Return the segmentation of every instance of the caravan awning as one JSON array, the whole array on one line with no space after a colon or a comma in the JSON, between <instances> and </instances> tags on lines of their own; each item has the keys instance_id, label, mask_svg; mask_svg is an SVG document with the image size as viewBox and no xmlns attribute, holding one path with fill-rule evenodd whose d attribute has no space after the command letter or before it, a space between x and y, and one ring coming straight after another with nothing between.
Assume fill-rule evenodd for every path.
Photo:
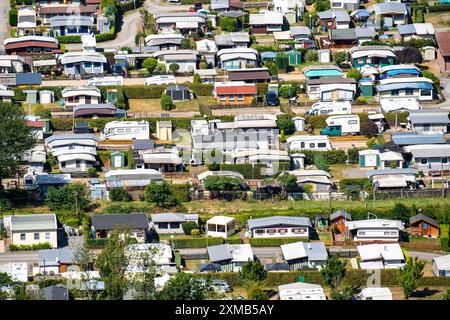
<instances>
[{"instance_id":1,"label":"caravan awning","mask_svg":"<svg viewBox=\"0 0 450 320\"><path fill-rule=\"evenodd\" d=\"M11 67L12 65L12 64L11 60L0 60L0 67Z\"/></svg>"},{"instance_id":2,"label":"caravan awning","mask_svg":"<svg viewBox=\"0 0 450 320\"><path fill-rule=\"evenodd\" d=\"M384 266L382 261L372 261L370 262L360 262L360 268L362 269L369 270L373 270L384 269Z\"/></svg>"},{"instance_id":3,"label":"caravan awning","mask_svg":"<svg viewBox=\"0 0 450 320\"><path fill-rule=\"evenodd\" d=\"M430 83L426 82L416 82L414 83L395 83L378 85L376 88L378 92L388 91L392 90L413 89L432 90L434 86Z\"/></svg>"}]
</instances>

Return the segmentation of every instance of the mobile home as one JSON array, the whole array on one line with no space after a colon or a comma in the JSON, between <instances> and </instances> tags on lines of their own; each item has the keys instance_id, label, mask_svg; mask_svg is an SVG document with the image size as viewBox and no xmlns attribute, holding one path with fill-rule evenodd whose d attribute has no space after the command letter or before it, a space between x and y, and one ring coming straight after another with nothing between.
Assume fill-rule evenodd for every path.
<instances>
[{"instance_id":1,"label":"mobile home","mask_svg":"<svg viewBox=\"0 0 450 320\"><path fill-rule=\"evenodd\" d=\"M306 112L306 115L324 115L347 114L351 114L352 110L351 103L348 101L335 101L331 102L318 102L314 103L310 109Z\"/></svg>"},{"instance_id":2,"label":"mobile home","mask_svg":"<svg viewBox=\"0 0 450 320\"><path fill-rule=\"evenodd\" d=\"M91 86L116 86L120 85L120 86L124 84L124 78L121 76L114 76L112 77L94 77L87 80L86 85Z\"/></svg>"},{"instance_id":3,"label":"mobile home","mask_svg":"<svg viewBox=\"0 0 450 320\"><path fill-rule=\"evenodd\" d=\"M327 127L322 129L320 133L323 135L336 136L347 135L351 135L358 134L360 130L360 120L358 115L339 115L335 116L329 116L326 120Z\"/></svg>"},{"instance_id":4,"label":"mobile home","mask_svg":"<svg viewBox=\"0 0 450 320\"><path fill-rule=\"evenodd\" d=\"M332 150L331 143L327 135L322 135L316 136L306 135L300 135L296 136L288 137L287 141L290 150L306 150L327 151Z\"/></svg>"},{"instance_id":5,"label":"mobile home","mask_svg":"<svg viewBox=\"0 0 450 320\"><path fill-rule=\"evenodd\" d=\"M150 130L148 121L111 121L106 124L104 129L101 133L101 140L146 140L150 139Z\"/></svg>"}]
</instances>

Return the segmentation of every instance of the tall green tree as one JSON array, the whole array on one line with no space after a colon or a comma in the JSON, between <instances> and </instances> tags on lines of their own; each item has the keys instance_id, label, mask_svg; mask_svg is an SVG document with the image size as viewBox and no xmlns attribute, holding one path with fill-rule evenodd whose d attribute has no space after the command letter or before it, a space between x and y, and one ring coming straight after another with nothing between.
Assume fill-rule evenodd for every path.
<instances>
[{"instance_id":1,"label":"tall green tree","mask_svg":"<svg viewBox=\"0 0 450 320\"><path fill-rule=\"evenodd\" d=\"M138 32L135 36L135 45L138 46L139 46L139 51L141 54L142 50L142 43L145 43L145 39L146 35L144 32Z\"/></svg>"},{"instance_id":2,"label":"tall green tree","mask_svg":"<svg viewBox=\"0 0 450 320\"><path fill-rule=\"evenodd\" d=\"M237 20L231 17L221 17L220 20L220 26L223 32L224 31L231 32L235 32L237 29Z\"/></svg>"},{"instance_id":3,"label":"tall green tree","mask_svg":"<svg viewBox=\"0 0 450 320\"><path fill-rule=\"evenodd\" d=\"M194 277L190 273L178 272L173 278L168 281L161 292L157 295L159 299L164 300L205 300L209 295L208 285L208 281Z\"/></svg>"},{"instance_id":4,"label":"tall green tree","mask_svg":"<svg viewBox=\"0 0 450 320\"><path fill-rule=\"evenodd\" d=\"M242 280L247 281L264 281L267 277L267 271L258 259L253 261L249 261L245 263L242 267L241 271L239 271L239 275Z\"/></svg>"},{"instance_id":5,"label":"tall green tree","mask_svg":"<svg viewBox=\"0 0 450 320\"><path fill-rule=\"evenodd\" d=\"M417 257L414 258L408 258L404 267L398 270L398 282L403 292L406 299L409 299L413 292L417 289L419 282L423 275L423 270L425 266L426 262L421 261L420 262Z\"/></svg>"},{"instance_id":6,"label":"tall green tree","mask_svg":"<svg viewBox=\"0 0 450 320\"><path fill-rule=\"evenodd\" d=\"M50 188L50 189L46 197L45 201L50 210L53 211L61 210L70 211L77 213L85 211L89 208L90 203L89 196L89 191L86 185L82 183L71 183L64 186L60 188Z\"/></svg>"},{"instance_id":7,"label":"tall green tree","mask_svg":"<svg viewBox=\"0 0 450 320\"><path fill-rule=\"evenodd\" d=\"M346 268L347 261L341 261L338 256L332 254L328 259L324 267L320 272L325 284L329 286L333 289L339 288L341 282L345 276L346 272L345 266Z\"/></svg>"},{"instance_id":8,"label":"tall green tree","mask_svg":"<svg viewBox=\"0 0 450 320\"><path fill-rule=\"evenodd\" d=\"M0 186L3 179L7 177L12 176L16 173L19 166L27 151L33 147L35 143L35 137L27 126L23 108L10 103L4 103L0 102Z\"/></svg>"},{"instance_id":9,"label":"tall green tree","mask_svg":"<svg viewBox=\"0 0 450 320\"><path fill-rule=\"evenodd\" d=\"M155 203L159 206L164 207L171 206L176 204L176 200L173 195L173 191L169 184L165 182L159 183L155 182L151 182L150 184L145 187L144 197L147 202L151 202Z\"/></svg>"},{"instance_id":10,"label":"tall green tree","mask_svg":"<svg viewBox=\"0 0 450 320\"><path fill-rule=\"evenodd\" d=\"M158 60L152 57L148 57L150 58L147 58L143 61L142 66L143 68L147 69L147 71L151 74L154 72L158 65Z\"/></svg>"},{"instance_id":11,"label":"tall green tree","mask_svg":"<svg viewBox=\"0 0 450 320\"><path fill-rule=\"evenodd\" d=\"M395 204L393 209L392 218L395 220L399 220L406 224L407 225L409 224L410 214L410 209L405 205L402 203L398 202L396 203Z\"/></svg>"}]
</instances>

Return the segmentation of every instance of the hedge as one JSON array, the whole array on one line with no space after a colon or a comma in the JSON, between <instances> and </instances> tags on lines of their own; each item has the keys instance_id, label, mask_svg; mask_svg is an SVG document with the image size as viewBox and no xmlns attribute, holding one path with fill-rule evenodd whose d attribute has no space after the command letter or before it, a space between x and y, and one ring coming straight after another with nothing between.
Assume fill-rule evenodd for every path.
<instances>
[{"instance_id":1,"label":"hedge","mask_svg":"<svg viewBox=\"0 0 450 320\"><path fill-rule=\"evenodd\" d=\"M262 179L267 178L267 175L263 174L262 169L267 167L263 164L254 164L256 165L248 164L220 164L220 170L226 170L238 172L243 175L245 179ZM280 162L279 165L278 173L281 173L283 171L288 171L290 168L290 163L286 162Z\"/></svg>"},{"instance_id":2,"label":"hedge","mask_svg":"<svg viewBox=\"0 0 450 320\"><path fill-rule=\"evenodd\" d=\"M172 240L174 249L195 248L205 248L209 246L219 245L224 243L224 239L223 238L215 237L206 238L206 237L197 238L185 237L187 238L178 237Z\"/></svg>"},{"instance_id":3,"label":"hedge","mask_svg":"<svg viewBox=\"0 0 450 320\"><path fill-rule=\"evenodd\" d=\"M340 190L344 190L347 186L360 186L365 188L369 188L371 185L370 180L367 178L344 178L340 180L339 185Z\"/></svg>"},{"instance_id":4,"label":"hedge","mask_svg":"<svg viewBox=\"0 0 450 320\"><path fill-rule=\"evenodd\" d=\"M250 244L255 247L278 247L282 245L301 241L305 242L309 242L309 239L300 238L296 237L298 238L292 237L294 238L250 238L249 241Z\"/></svg>"},{"instance_id":5,"label":"hedge","mask_svg":"<svg viewBox=\"0 0 450 320\"><path fill-rule=\"evenodd\" d=\"M73 35L69 35L71 36L58 36L57 39L59 42L60 43L64 44L71 43L81 43L81 36Z\"/></svg>"},{"instance_id":6,"label":"hedge","mask_svg":"<svg viewBox=\"0 0 450 320\"><path fill-rule=\"evenodd\" d=\"M179 201L182 202L187 202L191 200L190 195L190 185L187 183L183 184L174 184L170 185L171 188L173 192L174 197Z\"/></svg>"},{"instance_id":7,"label":"hedge","mask_svg":"<svg viewBox=\"0 0 450 320\"><path fill-rule=\"evenodd\" d=\"M450 11L450 4L438 4L440 5L436 5L428 7L428 12L432 13L433 12L446 12Z\"/></svg>"},{"instance_id":8,"label":"hedge","mask_svg":"<svg viewBox=\"0 0 450 320\"><path fill-rule=\"evenodd\" d=\"M314 164L314 159L315 155L319 154L323 156L325 160L327 165L341 164L346 162L348 158L347 153L343 150L337 150L321 151L305 150L300 151L305 155L305 164Z\"/></svg>"},{"instance_id":9,"label":"hedge","mask_svg":"<svg viewBox=\"0 0 450 320\"><path fill-rule=\"evenodd\" d=\"M10 26L17 26L18 18L18 13L17 9L13 8L12 7L9 11L9 22Z\"/></svg>"},{"instance_id":10,"label":"hedge","mask_svg":"<svg viewBox=\"0 0 450 320\"><path fill-rule=\"evenodd\" d=\"M211 96L214 88L214 85L211 84L191 83L189 84L188 85L189 89L193 91L193 93L197 96Z\"/></svg>"},{"instance_id":11,"label":"hedge","mask_svg":"<svg viewBox=\"0 0 450 320\"><path fill-rule=\"evenodd\" d=\"M9 245L9 251L34 251L46 249L51 249L52 247L50 243L46 242L42 243L29 245L15 245L13 244Z\"/></svg>"},{"instance_id":12,"label":"hedge","mask_svg":"<svg viewBox=\"0 0 450 320\"><path fill-rule=\"evenodd\" d=\"M441 238L440 236L441 244L441 249L444 251L450 251L449 246L449 225L443 224L439 227L441 227Z\"/></svg>"},{"instance_id":13,"label":"hedge","mask_svg":"<svg viewBox=\"0 0 450 320\"><path fill-rule=\"evenodd\" d=\"M193 4L199 1L197 0L181 0L181 4L185 4L185 5L189 4ZM210 0L202 0L201 2L203 5L208 4L212 3L211 2Z\"/></svg>"}]
</instances>

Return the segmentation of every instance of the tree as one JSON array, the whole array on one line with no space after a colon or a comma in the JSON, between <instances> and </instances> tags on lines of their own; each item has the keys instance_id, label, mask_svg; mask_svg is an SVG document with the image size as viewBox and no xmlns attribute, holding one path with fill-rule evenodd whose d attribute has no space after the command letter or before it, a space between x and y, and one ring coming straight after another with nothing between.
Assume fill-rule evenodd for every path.
<instances>
[{"instance_id":1,"label":"tree","mask_svg":"<svg viewBox=\"0 0 450 320\"><path fill-rule=\"evenodd\" d=\"M158 296L159 299L164 300L205 300L208 296L208 283L202 279L197 278L188 273L178 272L175 276L168 281L161 292Z\"/></svg>"},{"instance_id":2,"label":"tree","mask_svg":"<svg viewBox=\"0 0 450 320\"><path fill-rule=\"evenodd\" d=\"M135 168L134 155L132 148L131 150L130 148L127 152L127 168L129 169L133 169Z\"/></svg>"},{"instance_id":3,"label":"tree","mask_svg":"<svg viewBox=\"0 0 450 320\"><path fill-rule=\"evenodd\" d=\"M202 83L202 80L200 75L196 73L194 76L193 81L193 83L200 84Z\"/></svg>"},{"instance_id":4,"label":"tree","mask_svg":"<svg viewBox=\"0 0 450 320\"><path fill-rule=\"evenodd\" d=\"M265 67L268 68L269 72L271 76L275 76L278 75L278 69L276 63L272 61L266 61L264 64Z\"/></svg>"},{"instance_id":5,"label":"tree","mask_svg":"<svg viewBox=\"0 0 450 320\"><path fill-rule=\"evenodd\" d=\"M203 184L206 190L213 191L233 191L238 190L242 182L239 179L231 177L219 176L208 176L208 177L204 179Z\"/></svg>"},{"instance_id":6,"label":"tree","mask_svg":"<svg viewBox=\"0 0 450 320\"><path fill-rule=\"evenodd\" d=\"M250 281L244 284L244 286L247 292L247 298L250 300L266 300L268 299L267 294L263 289L263 283L259 281Z\"/></svg>"},{"instance_id":7,"label":"tree","mask_svg":"<svg viewBox=\"0 0 450 320\"><path fill-rule=\"evenodd\" d=\"M141 54L142 50L142 42L145 42L145 38L146 36L145 32L138 32L135 36L135 45L138 46L139 46L139 51Z\"/></svg>"},{"instance_id":8,"label":"tree","mask_svg":"<svg viewBox=\"0 0 450 320\"><path fill-rule=\"evenodd\" d=\"M173 63L169 65L169 69L172 73L176 73L179 69L179 65L175 63Z\"/></svg>"},{"instance_id":9,"label":"tree","mask_svg":"<svg viewBox=\"0 0 450 320\"><path fill-rule=\"evenodd\" d=\"M60 188L53 187L49 189L45 202L51 211L65 210L66 211L77 211L76 213L85 211L89 208L90 204L89 195L89 191L86 185L82 183L70 183L72 184L67 184Z\"/></svg>"},{"instance_id":10,"label":"tree","mask_svg":"<svg viewBox=\"0 0 450 320\"><path fill-rule=\"evenodd\" d=\"M363 77L362 76L361 72L357 69L354 69L350 70L347 74L347 78L352 78L358 81L359 80Z\"/></svg>"},{"instance_id":11,"label":"tree","mask_svg":"<svg viewBox=\"0 0 450 320\"><path fill-rule=\"evenodd\" d=\"M282 193L283 197L285 196L287 192L294 192L300 189L299 188L297 181L297 177L295 175L289 174L283 174L278 177L278 181L280 181L282 189Z\"/></svg>"},{"instance_id":12,"label":"tree","mask_svg":"<svg viewBox=\"0 0 450 320\"><path fill-rule=\"evenodd\" d=\"M396 54L398 61L399 64L416 63L421 63L423 58L421 53L419 49L414 47L407 47L396 53Z\"/></svg>"},{"instance_id":13,"label":"tree","mask_svg":"<svg viewBox=\"0 0 450 320\"><path fill-rule=\"evenodd\" d=\"M324 283L329 286L333 289L337 289L338 288L346 273L346 268L347 261L344 262L340 260L338 256L332 254L328 259L325 265L320 272L322 276Z\"/></svg>"},{"instance_id":14,"label":"tree","mask_svg":"<svg viewBox=\"0 0 450 320\"><path fill-rule=\"evenodd\" d=\"M101 278L105 283L106 291L106 298L109 300L122 300L128 288L129 283L125 276L125 272L128 266L127 259L125 255L125 247L127 244L127 237L123 241L120 236L122 234L127 234L127 230L117 230L111 232L110 236L106 242L105 246L98 256L95 262L99 270Z\"/></svg>"},{"instance_id":15,"label":"tree","mask_svg":"<svg viewBox=\"0 0 450 320\"><path fill-rule=\"evenodd\" d=\"M399 220L406 224L405 225L406 227L409 223L410 215L410 211L408 207L402 203L398 202L394 205L393 209L392 218L395 220Z\"/></svg>"},{"instance_id":16,"label":"tree","mask_svg":"<svg viewBox=\"0 0 450 320\"><path fill-rule=\"evenodd\" d=\"M284 130L285 134L289 134L288 135L295 133L295 124L293 120L292 121L292 116L288 115L278 115L277 118L276 123L277 121L277 126L280 130Z\"/></svg>"},{"instance_id":17,"label":"tree","mask_svg":"<svg viewBox=\"0 0 450 320\"><path fill-rule=\"evenodd\" d=\"M129 193L123 188L121 187L117 187L119 188L112 188L109 192L109 199L112 201L118 202L119 201L131 201L131 197Z\"/></svg>"},{"instance_id":18,"label":"tree","mask_svg":"<svg viewBox=\"0 0 450 320\"><path fill-rule=\"evenodd\" d=\"M151 182L150 184L146 186L144 194L145 201L155 203L159 206L164 207L168 207L172 206L176 204L176 199L174 198L172 189L169 184L165 182L159 183L155 182Z\"/></svg>"},{"instance_id":19,"label":"tree","mask_svg":"<svg viewBox=\"0 0 450 320\"><path fill-rule=\"evenodd\" d=\"M296 96L297 90L297 86L293 85L284 85L279 88L279 96L284 97L282 98L288 99L292 97Z\"/></svg>"},{"instance_id":20,"label":"tree","mask_svg":"<svg viewBox=\"0 0 450 320\"><path fill-rule=\"evenodd\" d=\"M255 282L259 281L261 282L265 280L267 276L267 271L258 259L253 261L249 261L245 263L242 267L241 271L239 271L239 276L242 280Z\"/></svg>"},{"instance_id":21,"label":"tree","mask_svg":"<svg viewBox=\"0 0 450 320\"><path fill-rule=\"evenodd\" d=\"M286 72L288 68L288 58L286 54L284 53L278 53L275 58L275 62L278 69L279 70Z\"/></svg>"},{"instance_id":22,"label":"tree","mask_svg":"<svg viewBox=\"0 0 450 320\"><path fill-rule=\"evenodd\" d=\"M318 153L314 155L314 163L317 168L317 169L322 170L328 172L329 172L329 168L325 159L323 155Z\"/></svg>"},{"instance_id":23,"label":"tree","mask_svg":"<svg viewBox=\"0 0 450 320\"><path fill-rule=\"evenodd\" d=\"M313 12L310 12L306 13L306 11L303 15L303 21L305 25L309 27L313 27L315 26L315 22L317 17L317 14ZM311 15L311 17L308 16Z\"/></svg>"},{"instance_id":24,"label":"tree","mask_svg":"<svg viewBox=\"0 0 450 320\"><path fill-rule=\"evenodd\" d=\"M153 74L158 65L158 60L152 57L148 57L150 58L147 58L143 61L142 66L143 68L147 69L150 74Z\"/></svg>"},{"instance_id":25,"label":"tree","mask_svg":"<svg viewBox=\"0 0 450 320\"><path fill-rule=\"evenodd\" d=\"M0 173L0 186L3 179L15 174L19 166L27 151L33 147L35 143L35 138L30 129L26 124L25 115L22 107L17 106L13 104L0 102Z\"/></svg>"},{"instance_id":26,"label":"tree","mask_svg":"<svg viewBox=\"0 0 450 320\"><path fill-rule=\"evenodd\" d=\"M361 134L367 137L373 137L377 136L379 132L378 130L378 126L372 121L368 121L362 126L360 130Z\"/></svg>"},{"instance_id":27,"label":"tree","mask_svg":"<svg viewBox=\"0 0 450 320\"><path fill-rule=\"evenodd\" d=\"M346 61L348 60L348 52L346 51L335 51L333 54L333 58L334 62L338 65L340 65Z\"/></svg>"},{"instance_id":28,"label":"tree","mask_svg":"<svg viewBox=\"0 0 450 320\"><path fill-rule=\"evenodd\" d=\"M328 0L319 0L314 3L315 11L315 12L319 12L329 10L331 8L330 1Z\"/></svg>"},{"instance_id":29,"label":"tree","mask_svg":"<svg viewBox=\"0 0 450 320\"><path fill-rule=\"evenodd\" d=\"M407 258L406 263L404 267L398 270L398 282L403 292L406 299L409 299L413 292L417 289L419 282L423 275L423 270L426 262L418 261L417 257L413 258L415 259Z\"/></svg>"},{"instance_id":30,"label":"tree","mask_svg":"<svg viewBox=\"0 0 450 320\"><path fill-rule=\"evenodd\" d=\"M280 137L280 142L285 143L286 141L285 133L284 130L281 130Z\"/></svg>"},{"instance_id":31,"label":"tree","mask_svg":"<svg viewBox=\"0 0 450 320\"><path fill-rule=\"evenodd\" d=\"M169 111L175 108L175 105L174 105L172 100L170 96L164 94L161 98L160 103L160 105L162 110Z\"/></svg>"},{"instance_id":32,"label":"tree","mask_svg":"<svg viewBox=\"0 0 450 320\"><path fill-rule=\"evenodd\" d=\"M237 29L237 23L236 19L229 17L221 17L220 20L220 26L223 32L224 31L231 32L235 32Z\"/></svg>"},{"instance_id":33,"label":"tree","mask_svg":"<svg viewBox=\"0 0 450 320\"><path fill-rule=\"evenodd\" d=\"M193 46L191 38L183 38L180 43L180 49L193 49Z\"/></svg>"},{"instance_id":34,"label":"tree","mask_svg":"<svg viewBox=\"0 0 450 320\"><path fill-rule=\"evenodd\" d=\"M308 50L305 55L305 61L308 62L313 62L318 61L318 55L317 51L312 50Z\"/></svg>"}]
</instances>

